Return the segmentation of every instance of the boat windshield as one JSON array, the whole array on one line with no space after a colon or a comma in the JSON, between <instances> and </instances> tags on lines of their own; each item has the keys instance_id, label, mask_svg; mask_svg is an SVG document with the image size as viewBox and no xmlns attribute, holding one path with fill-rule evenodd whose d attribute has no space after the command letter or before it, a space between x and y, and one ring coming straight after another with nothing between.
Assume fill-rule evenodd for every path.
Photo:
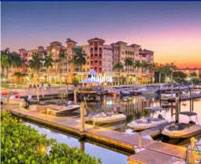
<instances>
[{"instance_id":1,"label":"boat windshield","mask_svg":"<svg viewBox=\"0 0 201 164\"><path fill-rule=\"evenodd\" d=\"M147 107L144 109L154 111L160 111L165 110L165 108L159 107Z\"/></svg>"},{"instance_id":2,"label":"boat windshield","mask_svg":"<svg viewBox=\"0 0 201 164\"><path fill-rule=\"evenodd\" d=\"M193 112L183 111L185 112L181 112L178 114L189 116L189 117L192 116L197 116L197 113Z\"/></svg>"}]
</instances>

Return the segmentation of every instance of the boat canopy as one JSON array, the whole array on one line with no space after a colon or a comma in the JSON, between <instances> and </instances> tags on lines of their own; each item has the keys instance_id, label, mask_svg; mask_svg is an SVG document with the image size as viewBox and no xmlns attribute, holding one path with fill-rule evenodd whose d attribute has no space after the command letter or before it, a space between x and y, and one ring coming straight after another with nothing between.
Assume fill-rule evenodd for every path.
<instances>
[{"instance_id":1,"label":"boat canopy","mask_svg":"<svg viewBox=\"0 0 201 164\"><path fill-rule=\"evenodd\" d=\"M159 107L147 107L144 109L154 111L158 111L165 110L165 108Z\"/></svg>"},{"instance_id":2,"label":"boat canopy","mask_svg":"<svg viewBox=\"0 0 201 164\"><path fill-rule=\"evenodd\" d=\"M184 111L185 112L181 112L178 114L189 116L196 116L198 114L194 112Z\"/></svg>"}]
</instances>

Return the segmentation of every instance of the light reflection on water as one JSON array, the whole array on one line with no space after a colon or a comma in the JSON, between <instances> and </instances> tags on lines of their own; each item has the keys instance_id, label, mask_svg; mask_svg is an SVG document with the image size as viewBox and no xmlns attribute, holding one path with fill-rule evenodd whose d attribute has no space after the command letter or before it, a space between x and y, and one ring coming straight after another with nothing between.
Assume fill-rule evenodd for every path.
<instances>
[{"instance_id":1,"label":"light reflection on water","mask_svg":"<svg viewBox=\"0 0 201 164\"><path fill-rule=\"evenodd\" d=\"M116 103L112 98L107 97L101 104L101 102L95 103L88 103L88 112L93 113L105 111L106 112L116 111L124 113L127 117L126 123L128 123L135 119L142 117L142 113L146 114L148 113L144 112L143 108L150 106L160 106L160 102L156 100L153 99L155 98L146 98L139 96L138 97L134 97L128 101L124 101L119 99L116 99ZM197 123L201 125L201 99L197 99L195 100L194 101L194 108L193 112L197 112L197 117L194 116L190 118ZM165 111L161 112L163 115L168 121L174 121L175 116L171 116L171 108L167 108ZM170 143L185 146L191 141L188 139L185 140L180 140L174 141L176 140L171 140L163 141ZM181 104L181 108L180 106L181 111L190 111L190 100L186 100L188 101L182 101ZM179 119L181 123L182 122L187 123L189 122L189 118L188 116L180 115ZM130 128L125 125L119 129L116 130L120 131L128 131ZM115 108L113 104L120 104L120 106ZM201 134L196 135L198 136L194 136L197 138L201 138ZM155 115L156 116L160 112L156 112Z\"/></svg>"},{"instance_id":2,"label":"light reflection on water","mask_svg":"<svg viewBox=\"0 0 201 164\"><path fill-rule=\"evenodd\" d=\"M76 147L82 149L84 148L84 151L89 154L96 157L101 158L103 164L122 164L122 163L126 164L127 162L127 155L122 154L90 143L84 142L72 137L62 133L47 129L37 125L29 123L25 123L30 125L36 129L41 133L47 135L47 138L53 138L57 140L60 144L61 142L65 143L71 147ZM107 112L116 111L121 112L127 115L127 123L135 119L139 116L136 111L140 113L142 113L144 107L147 106L158 106L160 105L159 101L157 101L152 98L146 98L139 96L138 97L134 97L130 100L125 102L117 98L115 102L112 98L107 97L106 99L101 102L97 102L89 103L86 105L88 106L87 111L91 113L101 112L103 111ZM198 100L194 100L194 112L198 113L197 118L200 125L201 123L201 99L196 99ZM181 111L189 111L190 107L190 101L185 101L181 102ZM164 115L166 119L171 120L172 120L171 114L171 110L167 109ZM187 116L182 116L181 114L180 118L180 122L188 122L189 120ZM173 143L180 145L189 143L189 140L185 141L182 141L184 140ZM123 126L123 131L130 129L126 126ZM113 104L119 104L118 106ZM122 131L122 127L120 130ZM200 137L201 135L199 135L199 139ZM146 105L145 103L146 100Z\"/></svg>"},{"instance_id":3,"label":"light reflection on water","mask_svg":"<svg viewBox=\"0 0 201 164\"><path fill-rule=\"evenodd\" d=\"M79 141L79 139L74 138L65 134L48 129L38 125L26 122L25 124L29 125L39 131L40 134L46 134L48 139L52 138L57 140L57 142L66 144L70 147L76 147L84 151L92 156L99 158L100 158L103 164L127 164L127 155L116 152L90 143L82 141Z\"/></svg>"},{"instance_id":4,"label":"light reflection on water","mask_svg":"<svg viewBox=\"0 0 201 164\"><path fill-rule=\"evenodd\" d=\"M87 104L88 108L87 107L88 112L93 113L106 111L104 112L110 112L115 110L119 112L121 112L127 115L128 116L132 116L134 120L135 118L136 120L136 111L139 111L137 112L142 113L144 107L147 106L160 106L160 102L156 100L153 99L155 98L146 98L139 96L138 97L134 97L130 100L125 102L122 100L118 99L117 98L115 103L112 98L108 97L104 100L106 101L103 100L103 102L97 102L89 103ZM196 99L198 100L194 100L194 110L192 110L198 114L197 117L200 124L201 124L201 99ZM182 101L181 104L181 111L189 111L190 109L190 102L189 100L187 101ZM166 119L171 120L172 120L171 113L171 109L169 108L166 109L165 115ZM180 117L180 121L183 122L187 122L189 121L188 117L181 115ZM115 107L114 103L115 104L120 104L119 106Z\"/></svg>"}]
</instances>

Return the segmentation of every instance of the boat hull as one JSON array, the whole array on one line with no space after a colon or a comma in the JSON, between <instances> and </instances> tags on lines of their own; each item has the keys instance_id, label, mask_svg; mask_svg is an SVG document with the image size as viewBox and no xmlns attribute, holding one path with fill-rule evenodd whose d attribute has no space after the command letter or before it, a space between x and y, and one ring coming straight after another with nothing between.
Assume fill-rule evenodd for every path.
<instances>
[{"instance_id":1,"label":"boat hull","mask_svg":"<svg viewBox=\"0 0 201 164\"><path fill-rule=\"evenodd\" d=\"M170 138L188 138L193 136L199 133L201 133L201 126L199 125L193 125L189 127L182 130L169 130L170 126L171 126L173 125L169 125L167 126L166 126L162 132L162 135L166 136Z\"/></svg>"},{"instance_id":2,"label":"boat hull","mask_svg":"<svg viewBox=\"0 0 201 164\"><path fill-rule=\"evenodd\" d=\"M153 121L149 123L143 123L145 122L141 123L136 123L138 122L134 121L127 125L129 126L129 127L134 129L136 131L140 131L156 127L156 126L160 126L160 125L168 123L167 120L163 119L159 121Z\"/></svg>"}]
</instances>

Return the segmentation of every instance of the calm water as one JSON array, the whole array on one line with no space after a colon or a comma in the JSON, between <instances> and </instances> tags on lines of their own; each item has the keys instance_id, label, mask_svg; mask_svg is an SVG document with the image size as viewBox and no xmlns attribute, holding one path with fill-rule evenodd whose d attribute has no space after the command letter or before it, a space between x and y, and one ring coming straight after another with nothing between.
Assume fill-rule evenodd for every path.
<instances>
[{"instance_id":1,"label":"calm water","mask_svg":"<svg viewBox=\"0 0 201 164\"><path fill-rule=\"evenodd\" d=\"M47 138L53 138L57 140L60 144L61 142L65 143L71 147L75 147L79 148L83 150L87 153L98 158L101 158L103 164L127 164L127 155L116 152L112 150L107 149L94 144L82 141L68 135L40 126L30 123L25 123L33 127L39 131L39 133L47 135ZM116 112L121 112L127 115L127 119L126 123L130 122L134 119L142 117L141 113L148 114L143 112L143 108L147 106L158 106L161 104L153 98L147 98L140 96L136 97L132 97L129 101L124 101L119 99L113 100L113 98L107 97L101 102L92 103L88 103L87 111L91 113L104 112L102 111L109 112L113 111ZM198 113L197 118L192 118L192 120L197 121L197 123L201 124L201 99L196 99L198 100L194 100L194 112ZM181 104L181 111L189 111L190 109L189 104L191 103L188 101L182 101ZM166 119L170 121L174 119L171 115L171 109L167 107L167 110L162 112ZM189 143L188 138L187 140L169 141L167 142L173 144L180 145L184 146ZM189 122L189 117L180 115L180 122ZM130 128L124 124L120 129L116 129L119 131L125 131ZM201 140L201 134L195 137Z\"/></svg>"},{"instance_id":2,"label":"calm water","mask_svg":"<svg viewBox=\"0 0 201 164\"><path fill-rule=\"evenodd\" d=\"M69 135L63 134L59 132L52 130L42 126L37 125L32 123L26 122L27 125L29 125L39 131L39 133L48 135L47 136L47 138L51 138L55 139L60 143L64 143L68 145L70 147L76 147L80 149L85 151L85 153L87 153L98 158L101 158L102 163L105 164L127 164L127 155L116 152L93 144L87 142L79 141L79 139L74 138Z\"/></svg>"},{"instance_id":3,"label":"calm water","mask_svg":"<svg viewBox=\"0 0 201 164\"><path fill-rule=\"evenodd\" d=\"M133 97L128 101L121 100L117 98L115 101L112 98L108 97L103 100L103 102L93 103L88 103L88 112L93 113L105 111L107 112L116 111L124 113L127 117L126 124L124 124L121 128L117 129L116 130L124 132L129 129L131 128L125 125L135 119L140 118L149 114L142 110L146 107L151 106L160 106L160 102L156 100L153 98L147 98L140 96L137 97ZM193 111L197 113L197 114L196 118L195 116L191 117L192 120L201 125L201 99L197 99L195 100L194 101L194 109ZM175 140L176 139L171 140L167 140L159 137L154 139L165 141L163 142L165 142L177 145L185 146L191 141L188 139L184 139L186 140L181 139ZM158 116L156 115L161 114L169 121L174 121L175 117L176 116L171 116L171 109L170 107L165 110L160 113L161 112L157 112L150 114L153 116ZM189 100L187 101L182 101L181 104L181 111L190 111L190 102ZM188 116L180 115L179 119L181 123L182 122L187 123L189 122L189 118ZM196 138L201 139L201 134L197 134L199 135L195 136Z\"/></svg>"}]
</instances>

